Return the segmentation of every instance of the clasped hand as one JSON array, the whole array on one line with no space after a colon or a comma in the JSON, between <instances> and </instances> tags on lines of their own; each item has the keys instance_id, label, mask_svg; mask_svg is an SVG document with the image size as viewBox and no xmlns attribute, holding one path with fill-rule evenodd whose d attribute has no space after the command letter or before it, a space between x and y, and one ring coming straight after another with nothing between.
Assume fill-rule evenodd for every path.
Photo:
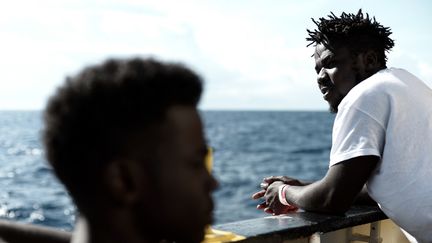
<instances>
[{"instance_id":1,"label":"clasped hand","mask_svg":"<svg viewBox=\"0 0 432 243\"><path fill-rule=\"evenodd\" d=\"M267 213L275 215L284 214L295 211L298 209L296 206L290 205L284 205L280 202L278 194L279 187L285 184L292 185L302 185L302 183L295 179L284 176L274 176L268 177L263 179L263 181L260 185L262 190L252 195L252 199L257 199L264 198L265 201L257 205L257 209L260 209Z\"/></svg>"}]
</instances>

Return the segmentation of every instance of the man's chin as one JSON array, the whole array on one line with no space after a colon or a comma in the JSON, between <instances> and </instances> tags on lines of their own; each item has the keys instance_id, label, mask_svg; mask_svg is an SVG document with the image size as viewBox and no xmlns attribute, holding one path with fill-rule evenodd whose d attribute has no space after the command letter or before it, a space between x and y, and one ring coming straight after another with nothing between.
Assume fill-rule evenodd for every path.
<instances>
[{"instance_id":1,"label":"man's chin","mask_svg":"<svg viewBox=\"0 0 432 243\"><path fill-rule=\"evenodd\" d=\"M329 102L328 101L329 107L329 112L335 114L338 112L338 105L333 104L335 103Z\"/></svg>"},{"instance_id":2,"label":"man's chin","mask_svg":"<svg viewBox=\"0 0 432 243\"><path fill-rule=\"evenodd\" d=\"M329 109L330 113L336 114L338 112L338 108L336 107L330 106Z\"/></svg>"},{"instance_id":3,"label":"man's chin","mask_svg":"<svg viewBox=\"0 0 432 243\"><path fill-rule=\"evenodd\" d=\"M338 111L338 107L341 102L342 102L343 98L344 97L339 97L338 99L334 99L333 102L328 101L329 107L329 111L332 113L336 114Z\"/></svg>"}]
</instances>

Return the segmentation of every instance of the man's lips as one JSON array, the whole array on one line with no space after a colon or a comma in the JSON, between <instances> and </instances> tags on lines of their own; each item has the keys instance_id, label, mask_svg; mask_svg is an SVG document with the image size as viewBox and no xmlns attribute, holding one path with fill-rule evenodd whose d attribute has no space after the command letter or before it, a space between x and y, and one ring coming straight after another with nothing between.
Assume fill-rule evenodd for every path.
<instances>
[{"instance_id":1,"label":"man's lips","mask_svg":"<svg viewBox=\"0 0 432 243\"><path fill-rule=\"evenodd\" d=\"M331 87L324 86L320 86L320 90L323 95L323 97L326 101L328 97L331 89Z\"/></svg>"},{"instance_id":2,"label":"man's lips","mask_svg":"<svg viewBox=\"0 0 432 243\"><path fill-rule=\"evenodd\" d=\"M329 87L325 86L321 86L320 89L322 93L323 94L327 93L330 89Z\"/></svg>"}]
</instances>

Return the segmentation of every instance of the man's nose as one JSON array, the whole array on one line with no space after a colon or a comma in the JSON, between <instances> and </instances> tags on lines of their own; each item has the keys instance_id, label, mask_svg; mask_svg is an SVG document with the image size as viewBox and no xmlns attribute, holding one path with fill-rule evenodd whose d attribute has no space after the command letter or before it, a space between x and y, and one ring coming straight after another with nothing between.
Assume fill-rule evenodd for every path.
<instances>
[{"instance_id":1,"label":"man's nose","mask_svg":"<svg viewBox=\"0 0 432 243\"><path fill-rule=\"evenodd\" d=\"M317 83L321 85L325 84L325 80L327 79L327 74L324 68L321 68L321 69L317 75Z\"/></svg>"}]
</instances>

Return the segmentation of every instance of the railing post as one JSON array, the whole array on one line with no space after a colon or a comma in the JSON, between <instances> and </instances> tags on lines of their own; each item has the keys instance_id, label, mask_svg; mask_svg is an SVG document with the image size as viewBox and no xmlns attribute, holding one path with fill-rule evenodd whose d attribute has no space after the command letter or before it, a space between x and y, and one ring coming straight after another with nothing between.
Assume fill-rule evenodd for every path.
<instances>
[{"instance_id":1,"label":"railing post","mask_svg":"<svg viewBox=\"0 0 432 243\"><path fill-rule=\"evenodd\" d=\"M348 238L348 242L357 241L361 241L371 243L381 243L382 241L382 237L381 239L380 234L381 228L380 221L378 221L370 223L370 231L369 236L361 234L356 233L352 233L352 229L351 227L348 231L347 229Z\"/></svg>"},{"instance_id":2,"label":"railing post","mask_svg":"<svg viewBox=\"0 0 432 243\"><path fill-rule=\"evenodd\" d=\"M369 243L380 243L382 242L382 238L380 236L381 229L381 225L380 221L376 221L378 222L374 222L370 223L370 239Z\"/></svg>"}]
</instances>

